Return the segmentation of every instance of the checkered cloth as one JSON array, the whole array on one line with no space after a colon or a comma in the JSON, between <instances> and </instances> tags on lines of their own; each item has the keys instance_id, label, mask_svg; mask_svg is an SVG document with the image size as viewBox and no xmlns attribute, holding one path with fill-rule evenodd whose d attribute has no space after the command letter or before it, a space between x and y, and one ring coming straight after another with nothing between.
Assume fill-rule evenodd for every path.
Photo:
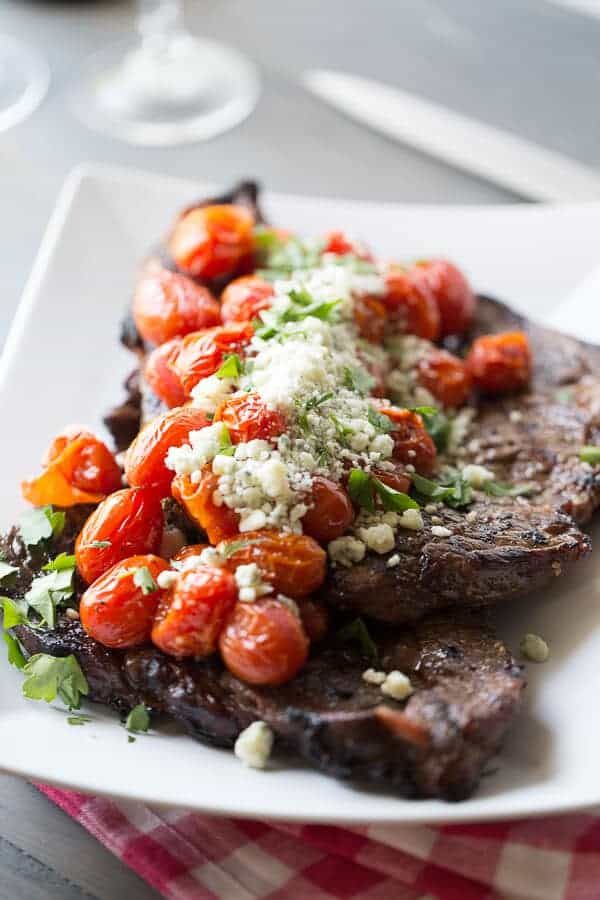
<instances>
[{"instance_id":1,"label":"checkered cloth","mask_svg":"<svg viewBox=\"0 0 600 900\"><path fill-rule=\"evenodd\" d=\"M161 893L172 900L268 900L458 900L600 900L600 809L588 814L504 823L435 828L377 825L346 829L331 826L287 824L212 818L183 810L156 810L139 803L110 800L38 785L41 790Z\"/></svg>"}]
</instances>

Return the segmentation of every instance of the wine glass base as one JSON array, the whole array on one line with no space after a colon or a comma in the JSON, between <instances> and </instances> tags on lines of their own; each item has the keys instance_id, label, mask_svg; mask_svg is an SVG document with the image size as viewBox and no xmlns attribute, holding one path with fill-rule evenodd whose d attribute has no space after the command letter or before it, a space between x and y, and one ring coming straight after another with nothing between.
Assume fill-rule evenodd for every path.
<instances>
[{"instance_id":1,"label":"wine glass base","mask_svg":"<svg viewBox=\"0 0 600 900\"><path fill-rule=\"evenodd\" d=\"M33 112L45 97L49 85L50 75L47 65L37 52L21 41L7 35L0 35L0 132L16 125Z\"/></svg>"},{"instance_id":2,"label":"wine glass base","mask_svg":"<svg viewBox=\"0 0 600 900\"><path fill-rule=\"evenodd\" d=\"M77 116L89 127L130 143L149 146L164 146L209 139L234 127L251 113L259 97L260 83L256 67L235 50L215 42L182 34L160 48L139 44L119 45L98 53L92 59L71 99Z\"/></svg>"}]
</instances>

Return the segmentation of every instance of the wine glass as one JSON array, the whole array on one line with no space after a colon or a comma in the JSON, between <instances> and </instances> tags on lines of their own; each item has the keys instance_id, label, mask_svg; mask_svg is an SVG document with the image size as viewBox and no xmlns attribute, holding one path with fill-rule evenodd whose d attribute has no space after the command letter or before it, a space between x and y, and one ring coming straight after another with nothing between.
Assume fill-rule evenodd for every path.
<instances>
[{"instance_id":1,"label":"wine glass","mask_svg":"<svg viewBox=\"0 0 600 900\"><path fill-rule=\"evenodd\" d=\"M8 35L0 35L0 132L17 124L33 112L43 99L47 91L50 77L49 70L44 60L37 52L21 41Z\"/></svg>"},{"instance_id":2,"label":"wine glass","mask_svg":"<svg viewBox=\"0 0 600 900\"><path fill-rule=\"evenodd\" d=\"M247 117L255 106L259 93L259 78L255 66L237 51L219 43L194 37L184 26L182 0L137 0L136 38L117 46L112 46L92 57L73 96L75 109L80 118L90 127L131 143L152 146L165 146L210 138L231 128Z\"/></svg>"}]
</instances>

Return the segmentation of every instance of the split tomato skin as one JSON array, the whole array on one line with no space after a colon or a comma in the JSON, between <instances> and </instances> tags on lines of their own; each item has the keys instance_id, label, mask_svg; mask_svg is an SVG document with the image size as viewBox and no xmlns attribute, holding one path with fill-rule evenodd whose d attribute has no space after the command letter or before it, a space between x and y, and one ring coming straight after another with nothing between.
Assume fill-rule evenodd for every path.
<instances>
[{"instance_id":1,"label":"split tomato skin","mask_svg":"<svg viewBox=\"0 0 600 900\"><path fill-rule=\"evenodd\" d=\"M304 598L315 592L324 583L326 572L326 553L313 538L307 535L300 535L264 530L240 534L234 538L236 549L231 546L231 540L224 540L225 558L223 564L233 572L239 565L256 564L264 581L272 585L274 592L283 594L294 599Z\"/></svg>"},{"instance_id":2,"label":"split tomato skin","mask_svg":"<svg viewBox=\"0 0 600 900\"><path fill-rule=\"evenodd\" d=\"M188 333L220 324L221 320L219 304L207 288L197 284L190 278L157 265L148 267L142 274L136 286L133 302L133 315L137 330L144 340L155 345L160 345L173 338L183 336Z\"/></svg>"},{"instance_id":3,"label":"split tomato skin","mask_svg":"<svg viewBox=\"0 0 600 900\"><path fill-rule=\"evenodd\" d=\"M474 383L482 392L492 395L499 395L515 392L526 387L531 379L532 357L528 338L524 332L516 331L481 336L474 341L466 360L466 364Z\"/></svg>"},{"instance_id":4,"label":"split tomato skin","mask_svg":"<svg viewBox=\"0 0 600 900\"><path fill-rule=\"evenodd\" d=\"M253 236L254 218L246 207L233 204L217 204L188 210L176 222L168 242L170 252L179 269L194 278L210 280L232 275L248 267L253 255Z\"/></svg>"},{"instance_id":5,"label":"split tomato skin","mask_svg":"<svg viewBox=\"0 0 600 900\"><path fill-rule=\"evenodd\" d=\"M472 321L476 306L476 297L469 283L463 273L452 263L443 259L432 259L418 262L411 270L412 277L415 282L422 281L428 288L434 297L437 304L440 316L440 336L461 335L467 331Z\"/></svg>"},{"instance_id":6,"label":"split tomato skin","mask_svg":"<svg viewBox=\"0 0 600 900\"><path fill-rule=\"evenodd\" d=\"M231 673L244 682L252 685L273 686L281 685L294 677L306 661L309 649L309 642L300 619L285 603L275 599L263 599L252 603L237 603L219 639L219 648L224 664Z\"/></svg>"},{"instance_id":7,"label":"split tomato skin","mask_svg":"<svg viewBox=\"0 0 600 900\"><path fill-rule=\"evenodd\" d=\"M214 417L215 422L221 421L227 428L232 443L248 442L255 439L271 440L284 433L286 429L286 422L284 417L276 411L269 408L263 399L256 393L248 393L243 395L233 396L223 401L216 410Z\"/></svg>"},{"instance_id":8,"label":"split tomato skin","mask_svg":"<svg viewBox=\"0 0 600 900\"><path fill-rule=\"evenodd\" d=\"M145 362L143 373L144 378L155 394L170 408L181 406L186 402L187 398L180 380L174 369L174 365L182 345L182 340L179 336L157 347L149 354Z\"/></svg>"},{"instance_id":9,"label":"split tomato skin","mask_svg":"<svg viewBox=\"0 0 600 900\"><path fill-rule=\"evenodd\" d=\"M428 390L444 407L459 408L465 404L471 391L472 381L470 372L463 360L444 350L432 350L419 360L417 367L417 376L420 384Z\"/></svg>"},{"instance_id":10,"label":"split tomato skin","mask_svg":"<svg viewBox=\"0 0 600 900\"><path fill-rule=\"evenodd\" d=\"M405 465L412 464L419 473L425 475L431 475L435 467L437 453L435 445L427 431L420 415L407 409L382 404L377 407L380 413L387 416L393 423L395 429L389 433L394 441L394 449L393 456L395 460Z\"/></svg>"},{"instance_id":11,"label":"split tomato skin","mask_svg":"<svg viewBox=\"0 0 600 900\"><path fill-rule=\"evenodd\" d=\"M184 338L178 354L173 363L173 369L181 384L186 396L190 395L192 390L201 380L214 374L221 367L226 355L235 353L240 354L249 343L255 331L250 323L231 323L226 325L189 334Z\"/></svg>"},{"instance_id":12,"label":"split tomato skin","mask_svg":"<svg viewBox=\"0 0 600 900\"><path fill-rule=\"evenodd\" d=\"M271 307L274 294L273 285L256 275L248 275L236 279L228 284L221 295L221 315L224 323L240 322L245 323L252 322L257 319L260 312Z\"/></svg>"},{"instance_id":13,"label":"split tomato skin","mask_svg":"<svg viewBox=\"0 0 600 900\"><path fill-rule=\"evenodd\" d=\"M388 319L401 332L434 342L439 338L441 328L439 308L429 287L422 278L414 278L410 270L405 270L400 267L390 267L385 276L385 292L382 300L387 310Z\"/></svg>"},{"instance_id":14,"label":"split tomato skin","mask_svg":"<svg viewBox=\"0 0 600 900\"><path fill-rule=\"evenodd\" d=\"M88 635L106 647L115 648L134 647L149 641L157 608L163 593L159 587L145 594L141 586L136 585L134 580L135 574L140 568L147 568L154 582L160 573L168 568L167 563L155 554L133 555L118 562L94 581L82 595L79 609L81 624Z\"/></svg>"},{"instance_id":15,"label":"split tomato skin","mask_svg":"<svg viewBox=\"0 0 600 900\"><path fill-rule=\"evenodd\" d=\"M174 498L182 504L190 518L200 526L206 533L211 544L215 545L239 533L239 517L236 512L224 504L220 505L215 504L214 497L219 485L219 476L212 472L211 466L207 466L201 473L199 482L194 483L188 474L176 476L172 482L171 491Z\"/></svg>"},{"instance_id":16,"label":"split tomato skin","mask_svg":"<svg viewBox=\"0 0 600 900\"><path fill-rule=\"evenodd\" d=\"M154 644L165 653L179 658L188 657L202 658L215 653L219 636L237 600L237 588L233 575L223 568L203 565L180 573L174 585L162 598L156 614L151 636Z\"/></svg>"},{"instance_id":17,"label":"split tomato skin","mask_svg":"<svg viewBox=\"0 0 600 900\"><path fill-rule=\"evenodd\" d=\"M172 409L154 419L142 429L127 451L125 458L125 473L128 483L133 487L152 485L166 498L170 493L174 472L166 466L165 462L169 448L180 447L188 441L190 432L199 430L210 424L204 412L191 406L185 406Z\"/></svg>"},{"instance_id":18,"label":"split tomato skin","mask_svg":"<svg viewBox=\"0 0 600 900\"><path fill-rule=\"evenodd\" d=\"M346 533L355 518L354 509L347 492L340 486L324 476L316 476L312 478L311 505L302 520L303 531L321 544L326 544Z\"/></svg>"},{"instance_id":19,"label":"split tomato skin","mask_svg":"<svg viewBox=\"0 0 600 900\"><path fill-rule=\"evenodd\" d=\"M163 518L160 492L152 488L147 487L120 490L107 497L88 518L76 540L75 553L78 571L85 582L90 584L121 560L133 555L157 553L160 547L163 530Z\"/></svg>"}]
</instances>

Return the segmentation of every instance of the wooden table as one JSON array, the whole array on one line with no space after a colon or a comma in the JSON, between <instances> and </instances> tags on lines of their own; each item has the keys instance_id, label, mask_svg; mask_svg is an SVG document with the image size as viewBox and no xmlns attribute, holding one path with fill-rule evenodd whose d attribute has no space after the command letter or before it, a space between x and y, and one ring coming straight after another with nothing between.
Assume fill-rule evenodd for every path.
<instances>
[{"instance_id":1,"label":"wooden table","mask_svg":"<svg viewBox=\"0 0 600 900\"><path fill-rule=\"evenodd\" d=\"M264 92L255 114L239 128L209 143L162 150L136 149L88 132L70 116L66 94L84 57L130 28L131 4L114 2L25 4L16 0L5 0L0 13L0 29L41 45L52 67L53 80L47 101L26 123L0 136L0 245L2 249L2 298L0 302L0 344L6 331L60 184L73 165L89 159L226 182L242 174L257 176L272 189L364 199L445 202L511 202L518 198L359 128L306 94L295 81L304 67L317 65L343 68L386 80L596 165L600 165L600 118L597 114L597 86L600 73L600 21L542 0L504 0L495 4L474 0L258 0L206 0L188 5L193 28L237 46L261 62L264 76ZM110 900L148 898L156 893L29 785L12 776L0 775L0 900L76 900L85 896ZM579 5L592 7L592 0L580 0Z\"/></svg>"}]
</instances>

